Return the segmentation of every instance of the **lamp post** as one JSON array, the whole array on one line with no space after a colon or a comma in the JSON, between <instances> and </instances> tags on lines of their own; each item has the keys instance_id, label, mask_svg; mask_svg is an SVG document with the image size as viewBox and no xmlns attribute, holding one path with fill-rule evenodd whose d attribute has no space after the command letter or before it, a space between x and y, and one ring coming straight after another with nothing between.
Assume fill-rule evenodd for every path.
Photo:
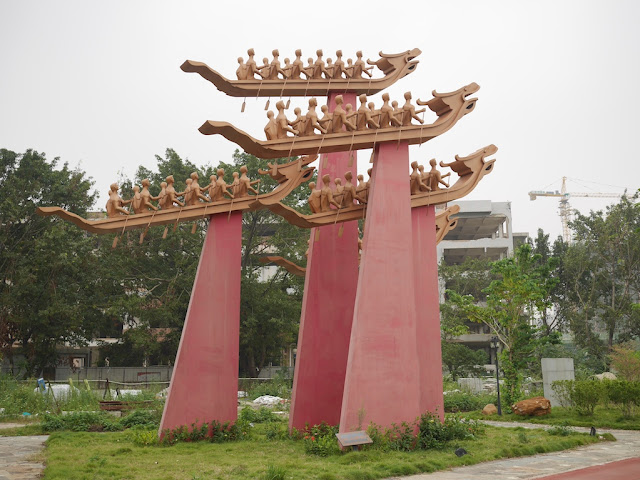
<instances>
[{"instance_id":1,"label":"lamp post","mask_svg":"<svg viewBox=\"0 0 640 480\"><path fill-rule=\"evenodd\" d=\"M491 344L495 351L496 378L497 394L497 409L498 415L502 416L501 407L500 393L499 378L499 368L498 351L498 347L500 343L499 338L495 336L491 338Z\"/></svg>"}]
</instances>

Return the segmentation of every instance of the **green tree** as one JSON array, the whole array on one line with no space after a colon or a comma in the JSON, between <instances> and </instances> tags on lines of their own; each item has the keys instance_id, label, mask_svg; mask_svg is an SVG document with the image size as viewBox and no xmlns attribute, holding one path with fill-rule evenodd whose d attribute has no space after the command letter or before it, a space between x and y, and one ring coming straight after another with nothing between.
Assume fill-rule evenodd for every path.
<instances>
[{"instance_id":1,"label":"green tree","mask_svg":"<svg viewBox=\"0 0 640 480\"><path fill-rule=\"evenodd\" d=\"M536 320L548 306L549 291L555 282L549 275L549 269L547 264L540 265L541 257L532 253L531 245L524 244L517 249L514 256L494 262L491 267L491 273L497 277L484 291L486 295L486 305L478 304L476 299L470 295L463 295L447 289L448 300L460 310L469 320L487 325L502 343L501 364L504 373L506 392L506 399L509 404L518 399L524 370L535 358L534 353L540 344L558 340L557 335L546 335Z\"/></svg>"},{"instance_id":2,"label":"green tree","mask_svg":"<svg viewBox=\"0 0 640 480\"><path fill-rule=\"evenodd\" d=\"M561 281L566 287L565 299L567 307L563 313L567 318L577 343L586 348L595 356L604 358L615 344L638 338L640 334L640 312L636 307L640 293L640 207L637 193L632 197L623 197L618 204L607 207L606 212L598 211L585 215L577 214L571 225L577 240L566 250Z\"/></svg>"},{"instance_id":3,"label":"green tree","mask_svg":"<svg viewBox=\"0 0 640 480\"><path fill-rule=\"evenodd\" d=\"M57 219L46 219L36 214L36 208L42 206L60 206L82 216L93 204L97 193L91 191L93 182L80 169L70 169L66 162L59 167L59 158L47 162L45 155L32 150L20 154L4 149L0 149L0 299L0 345L6 358L13 364L13 343L18 342L26 359L27 375L37 374L56 365L58 361L56 346L64 342L76 345L85 343L104 315L97 305L95 293L101 268L92 252L95 247L94 239L72 225Z\"/></svg>"}]
</instances>

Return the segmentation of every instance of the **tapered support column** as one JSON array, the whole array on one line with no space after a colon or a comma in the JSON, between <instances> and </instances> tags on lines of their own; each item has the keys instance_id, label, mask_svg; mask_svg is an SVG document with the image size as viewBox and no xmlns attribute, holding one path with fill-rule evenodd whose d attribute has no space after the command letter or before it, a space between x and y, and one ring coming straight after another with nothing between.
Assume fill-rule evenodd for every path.
<instances>
[{"instance_id":1,"label":"tapered support column","mask_svg":"<svg viewBox=\"0 0 640 480\"><path fill-rule=\"evenodd\" d=\"M435 206L426 206L412 209L413 256L415 296L417 317L416 330L417 347L420 375L420 413L430 412L438 415L444 421L442 363L441 351L438 273L436 243Z\"/></svg>"},{"instance_id":2,"label":"tapered support column","mask_svg":"<svg viewBox=\"0 0 640 480\"><path fill-rule=\"evenodd\" d=\"M240 277L241 270L242 215L239 211L230 215L216 215L211 217L199 262L177 355L171 383L161 422L160 431L194 423L216 420L222 423L237 420L237 402L239 351Z\"/></svg>"},{"instance_id":3,"label":"tapered support column","mask_svg":"<svg viewBox=\"0 0 640 480\"><path fill-rule=\"evenodd\" d=\"M372 421L384 428L403 421L413 421L420 413L420 387L418 361L416 351L416 313L412 254L413 250L409 176L408 171L409 161L407 144L394 142L376 146L363 243L363 253L361 259L339 430L345 432L366 428Z\"/></svg>"},{"instance_id":4,"label":"tapered support column","mask_svg":"<svg viewBox=\"0 0 640 480\"><path fill-rule=\"evenodd\" d=\"M310 241L297 351L289 427L303 429L306 423L312 425L324 422L334 425L339 423L345 373L358 274L358 230L357 221L311 229ZM357 175L357 153L341 152L321 156L317 184L322 185L322 175L329 174L332 181L336 178L343 178L345 172L352 171L354 183ZM343 94L344 104L351 103L356 108L355 94ZM330 94L328 103L333 111L335 94Z\"/></svg>"}]
</instances>

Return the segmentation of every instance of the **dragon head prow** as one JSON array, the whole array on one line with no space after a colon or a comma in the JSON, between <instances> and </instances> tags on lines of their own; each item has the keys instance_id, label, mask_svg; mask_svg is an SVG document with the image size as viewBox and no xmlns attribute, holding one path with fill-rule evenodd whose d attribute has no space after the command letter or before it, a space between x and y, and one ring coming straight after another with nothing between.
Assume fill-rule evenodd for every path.
<instances>
[{"instance_id":1,"label":"dragon head prow","mask_svg":"<svg viewBox=\"0 0 640 480\"><path fill-rule=\"evenodd\" d=\"M294 177L299 172L304 170L302 177L306 180L310 179L315 167L306 167L318 158L318 155L307 155L284 164L271 163L267 163L268 169L266 170L259 169L258 172L263 175L269 175L280 183Z\"/></svg>"},{"instance_id":2,"label":"dragon head prow","mask_svg":"<svg viewBox=\"0 0 640 480\"><path fill-rule=\"evenodd\" d=\"M390 74L391 72L400 68L404 68L406 72L402 77L414 70L419 61L414 59L422 53L419 47L396 54L384 54L381 50L379 53L380 58L375 62L369 59L366 61L370 65L375 65L383 72L385 76Z\"/></svg>"},{"instance_id":3,"label":"dragon head prow","mask_svg":"<svg viewBox=\"0 0 640 480\"><path fill-rule=\"evenodd\" d=\"M468 156L460 157L457 153L454 158L458 161L467 161L471 159L479 156L483 158L493 155L498 151L498 147L493 144L489 145L479 149Z\"/></svg>"}]
</instances>

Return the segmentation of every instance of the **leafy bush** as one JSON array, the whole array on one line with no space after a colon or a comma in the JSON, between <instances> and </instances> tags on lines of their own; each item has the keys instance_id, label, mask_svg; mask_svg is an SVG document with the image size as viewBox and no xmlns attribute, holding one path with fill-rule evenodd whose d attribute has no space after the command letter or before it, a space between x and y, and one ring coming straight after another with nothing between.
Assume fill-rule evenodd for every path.
<instances>
[{"instance_id":1,"label":"leafy bush","mask_svg":"<svg viewBox=\"0 0 640 480\"><path fill-rule=\"evenodd\" d=\"M486 405L490 403L497 403L497 399L496 396L490 395L476 395L466 392L448 392L444 397L444 408L445 412L455 413L462 412L467 412L481 409Z\"/></svg>"},{"instance_id":2,"label":"leafy bush","mask_svg":"<svg viewBox=\"0 0 640 480\"><path fill-rule=\"evenodd\" d=\"M255 423L264 423L277 422L281 419L271 411L273 410L263 406L257 410L247 406L240 411L239 418L245 421Z\"/></svg>"},{"instance_id":3,"label":"leafy bush","mask_svg":"<svg viewBox=\"0 0 640 480\"><path fill-rule=\"evenodd\" d=\"M276 396L290 399L293 382L292 378L288 371L284 370L280 370L273 379L254 384L249 387L247 393L249 398L253 400L260 396L267 395Z\"/></svg>"},{"instance_id":4,"label":"leafy bush","mask_svg":"<svg viewBox=\"0 0 640 480\"><path fill-rule=\"evenodd\" d=\"M621 344L613 347L613 351L610 355L611 367L618 375L622 379L629 381L640 381L640 352L634 350L630 344Z\"/></svg>"},{"instance_id":5,"label":"leafy bush","mask_svg":"<svg viewBox=\"0 0 640 480\"><path fill-rule=\"evenodd\" d=\"M603 385L599 380L583 380L581 381L575 381L574 384L572 394L572 401L577 412L583 415L593 415L595 407L600 401L602 399Z\"/></svg>"},{"instance_id":6,"label":"leafy bush","mask_svg":"<svg viewBox=\"0 0 640 480\"><path fill-rule=\"evenodd\" d=\"M159 442L157 430L150 430L137 426L136 426L129 430L128 436L135 445L140 446L147 446L158 445Z\"/></svg>"},{"instance_id":7,"label":"leafy bush","mask_svg":"<svg viewBox=\"0 0 640 480\"><path fill-rule=\"evenodd\" d=\"M182 426L175 429L166 429L162 431L160 442L163 445L173 445L179 442L191 442L207 440L213 443L217 443L240 440L247 436L249 426L247 422L240 420L233 424L229 422L221 423L215 420L201 424L195 423L190 426L192 427Z\"/></svg>"},{"instance_id":8,"label":"leafy bush","mask_svg":"<svg viewBox=\"0 0 640 480\"><path fill-rule=\"evenodd\" d=\"M289 434L288 430L287 425L281 422L277 423L273 422L266 425L265 435L268 440L283 440L289 438Z\"/></svg>"},{"instance_id":9,"label":"leafy bush","mask_svg":"<svg viewBox=\"0 0 640 480\"><path fill-rule=\"evenodd\" d=\"M439 417L427 412L420 417L418 425L419 430L417 442L417 447L423 449L442 448L449 442L453 440L461 440L474 437L480 435L484 432L484 428L480 422L472 420L467 420L457 416L448 416L442 424Z\"/></svg>"},{"instance_id":10,"label":"leafy bush","mask_svg":"<svg viewBox=\"0 0 640 480\"><path fill-rule=\"evenodd\" d=\"M306 428L303 432L303 439L305 451L306 453L324 457L340 453L340 449L335 435L338 433L338 427L329 425L324 422L310 428Z\"/></svg>"},{"instance_id":11,"label":"leafy bush","mask_svg":"<svg viewBox=\"0 0 640 480\"><path fill-rule=\"evenodd\" d=\"M606 390L607 398L614 403L620 405L624 417L628 418L632 416L634 405L640 405L640 382L631 382L624 380L603 381L603 385Z\"/></svg>"},{"instance_id":12,"label":"leafy bush","mask_svg":"<svg viewBox=\"0 0 640 480\"><path fill-rule=\"evenodd\" d=\"M562 406L572 406L579 414L591 416L594 412L596 405L603 400L604 391L604 387L602 382L598 380L580 380L576 381L570 380L554 381L552 387Z\"/></svg>"},{"instance_id":13,"label":"leafy bush","mask_svg":"<svg viewBox=\"0 0 640 480\"><path fill-rule=\"evenodd\" d=\"M160 412L156 410L133 410L125 416L120 419L120 424L125 428L130 428L136 426L141 426L148 429L157 429L159 426L161 418Z\"/></svg>"},{"instance_id":14,"label":"leafy bush","mask_svg":"<svg viewBox=\"0 0 640 480\"><path fill-rule=\"evenodd\" d=\"M75 412L65 415L59 415L45 414L41 423L41 426L44 432L49 432L63 430L69 430L77 432L86 431L91 431L95 432L102 431L120 431L124 429L120 422L114 418L103 412L98 411L94 412L89 411L87 412Z\"/></svg>"}]
</instances>

